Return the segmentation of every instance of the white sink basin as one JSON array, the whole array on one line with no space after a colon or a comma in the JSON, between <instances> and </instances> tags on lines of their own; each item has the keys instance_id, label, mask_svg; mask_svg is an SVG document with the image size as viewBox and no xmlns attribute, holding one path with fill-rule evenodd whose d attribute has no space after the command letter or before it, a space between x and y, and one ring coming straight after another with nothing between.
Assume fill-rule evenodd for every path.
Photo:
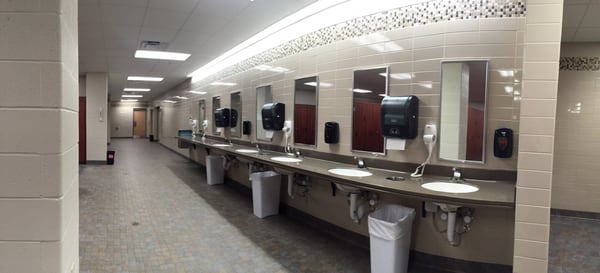
<instances>
[{"instance_id":1,"label":"white sink basin","mask_svg":"<svg viewBox=\"0 0 600 273\"><path fill-rule=\"evenodd\" d=\"M420 186L424 188L430 190L439 192L452 193L470 193L475 192L480 189L475 186L461 183L445 182L428 182L430 183L425 183Z\"/></svg>"},{"instance_id":2,"label":"white sink basin","mask_svg":"<svg viewBox=\"0 0 600 273\"><path fill-rule=\"evenodd\" d=\"M258 151L257 150L249 149L237 149L234 151L241 153L258 153Z\"/></svg>"},{"instance_id":3,"label":"white sink basin","mask_svg":"<svg viewBox=\"0 0 600 273\"><path fill-rule=\"evenodd\" d=\"M212 144L212 146L219 147L229 147L233 145L231 144L222 144L216 143L218 144Z\"/></svg>"},{"instance_id":4,"label":"white sink basin","mask_svg":"<svg viewBox=\"0 0 600 273\"><path fill-rule=\"evenodd\" d=\"M278 156L276 157L271 157L271 161L272 160L280 162L293 163L297 163L302 161L302 159L292 157Z\"/></svg>"},{"instance_id":5,"label":"white sink basin","mask_svg":"<svg viewBox=\"0 0 600 273\"><path fill-rule=\"evenodd\" d=\"M333 169L329 169L328 172L338 175L353 177L365 177L373 175L370 172L361 170L353 169L339 168L335 168Z\"/></svg>"}]
</instances>

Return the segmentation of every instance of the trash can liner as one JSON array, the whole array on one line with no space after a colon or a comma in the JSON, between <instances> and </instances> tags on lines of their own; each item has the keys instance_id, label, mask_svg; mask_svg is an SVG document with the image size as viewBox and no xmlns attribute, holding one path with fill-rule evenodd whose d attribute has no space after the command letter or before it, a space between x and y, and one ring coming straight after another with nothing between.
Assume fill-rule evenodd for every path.
<instances>
[{"instance_id":1,"label":"trash can liner","mask_svg":"<svg viewBox=\"0 0 600 273\"><path fill-rule=\"evenodd\" d=\"M369 220L368 222L370 235L372 235L385 240L396 240L405 236L406 234L411 232L411 226L415 215L415 211L413 208L409 208L393 204L385 206L369 215Z\"/></svg>"}]
</instances>

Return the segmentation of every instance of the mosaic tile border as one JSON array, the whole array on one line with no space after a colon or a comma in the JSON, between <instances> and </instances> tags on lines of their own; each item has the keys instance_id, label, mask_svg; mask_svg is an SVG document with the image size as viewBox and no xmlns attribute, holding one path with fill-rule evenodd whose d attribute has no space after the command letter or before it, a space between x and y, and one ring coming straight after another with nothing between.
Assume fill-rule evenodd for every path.
<instances>
[{"instance_id":1,"label":"mosaic tile border","mask_svg":"<svg viewBox=\"0 0 600 273\"><path fill-rule=\"evenodd\" d=\"M564 71L600 71L600 57L560 57L559 70Z\"/></svg>"},{"instance_id":2,"label":"mosaic tile border","mask_svg":"<svg viewBox=\"0 0 600 273\"><path fill-rule=\"evenodd\" d=\"M449 21L487 18L524 17L526 13L526 0L458 0L452 1L434 0L366 16L327 27L300 37L242 61L194 84L194 87L205 87L208 83L226 78L264 64L314 48L335 42L374 33L440 22Z\"/></svg>"}]
</instances>

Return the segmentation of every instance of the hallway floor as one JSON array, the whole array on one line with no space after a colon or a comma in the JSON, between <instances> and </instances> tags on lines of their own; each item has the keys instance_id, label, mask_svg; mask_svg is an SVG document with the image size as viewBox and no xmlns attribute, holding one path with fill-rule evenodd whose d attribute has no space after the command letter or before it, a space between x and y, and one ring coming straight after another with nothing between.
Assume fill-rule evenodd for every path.
<instances>
[{"instance_id":1,"label":"hallway floor","mask_svg":"<svg viewBox=\"0 0 600 273\"><path fill-rule=\"evenodd\" d=\"M203 168L146 139L114 139L108 149L116 150L115 165L91 165L81 167L80 182L80 267L82 273L231 272L369 272L369 252L364 249L345 243L284 216L276 216L260 219L252 214L252 199L226 185L207 186Z\"/></svg>"}]
</instances>

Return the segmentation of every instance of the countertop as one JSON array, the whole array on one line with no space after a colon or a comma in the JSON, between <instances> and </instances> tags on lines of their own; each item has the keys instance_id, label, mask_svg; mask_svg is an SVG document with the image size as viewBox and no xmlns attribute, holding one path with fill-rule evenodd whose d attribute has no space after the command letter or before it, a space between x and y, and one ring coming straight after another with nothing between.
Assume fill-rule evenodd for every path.
<instances>
[{"instance_id":1,"label":"countertop","mask_svg":"<svg viewBox=\"0 0 600 273\"><path fill-rule=\"evenodd\" d=\"M459 205L474 205L508 207L513 208L515 204L515 183L511 181L499 181L477 180L466 178L464 183L477 186L480 190L470 193L448 193L433 191L421 187L422 184L430 182L449 182L449 177L433 176L425 175L420 178L411 178L410 173L371 168L367 170L374 175L363 177L351 177L332 174L328 170L334 168L358 169L356 165L346 164L314 158L301 156L302 162L294 163L288 163L271 160L271 157L287 155L284 153L267 150L261 154L255 153L242 153L235 150L240 149L255 149L255 147L244 145L235 144L225 147L212 146L217 143L226 144L222 141L210 139L203 140L199 137L191 136L178 136L177 139L183 141L202 146L221 153L231 154L247 161L255 162L322 179L341 184L358 187L364 189L385 192L415 198L419 198L430 201ZM393 176L403 177L405 180L393 181L385 178Z\"/></svg>"}]
</instances>

